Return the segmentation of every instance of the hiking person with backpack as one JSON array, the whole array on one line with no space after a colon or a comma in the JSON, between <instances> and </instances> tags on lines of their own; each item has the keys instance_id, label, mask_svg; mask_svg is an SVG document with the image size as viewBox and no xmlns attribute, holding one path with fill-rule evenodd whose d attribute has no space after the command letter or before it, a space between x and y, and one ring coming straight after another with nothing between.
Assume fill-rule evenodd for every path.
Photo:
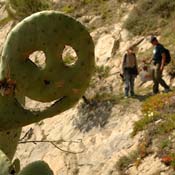
<instances>
[{"instance_id":1,"label":"hiking person with backpack","mask_svg":"<svg viewBox=\"0 0 175 175\"><path fill-rule=\"evenodd\" d=\"M134 90L134 83L135 79L138 74L138 69L136 56L134 52L133 47L129 47L127 50L127 53L124 54L121 65L121 75L123 76L124 84L124 92L125 98L128 98L130 92L130 96L134 96L135 95Z\"/></svg>"},{"instance_id":2,"label":"hiking person with backpack","mask_svg":"<svg viewBox=\"0 0 175 175\"><path fill-rule=\"evenodd\" d=\"M171 59L170 54L168 49L164 48L164 47L158 40L155 36L151 36L150 43L154 46L153 55L153 60L152 58L153 64L153 84L154 82L153 89L153 93L155 94L159 93L159 84L163 87L164 87L165 92L169 92L170 90L170 88L162 78L162 74L164 69L164 66L169 63Z\"/></svg>"}]
</instances>

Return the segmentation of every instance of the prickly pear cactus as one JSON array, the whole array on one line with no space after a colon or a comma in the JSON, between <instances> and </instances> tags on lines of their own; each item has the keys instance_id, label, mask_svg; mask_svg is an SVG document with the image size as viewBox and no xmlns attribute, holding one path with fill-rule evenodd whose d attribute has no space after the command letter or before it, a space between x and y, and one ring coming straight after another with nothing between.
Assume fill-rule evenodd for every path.
<instances>
[{"instance_id":1,"label":"prickly pear cactus","mask_svg":"<svg viewBox=\"0 0 175 175\"><path fill-rule=\"evenodd\" d=\"M13 174L15 172L14 168L11 163L8 157L0 150L0 174L2 175L6 175Z\"/></svg>"},{"instance_id":2,"label":"prickly pear cactus","mask_svg":"<svg viewBox=\"0 0 175 175\"><path fill-rule=\"evenodd\" d=\"M0 61L0 121L0 151L0 174L4 175L8 174L14 174L13 170L9 173L9 167L15 167L10 162L13 158L17 146L21 131L21 128L24 126L58 114L72 107L79 99L83 94L88 86L94 67L94 46L91 38L84 26L72 18L58 12L50 11L43 11L32 15L26 18L14 27L14 29L10 32L4 45ZM26 96L34 100L42 102L47 102L56 101L53 105L42 111L31 111L26 109L17 100L16 94L21 94L21 96ZM41 161L37 161L25 167L18 175L32 175L36 174L41 175L52 175L53 173L47 164ZM65 65L62 56L64 48L68 45L72 47L76 52L78 59L74 65L69 66ZM46 61L46 66L41 69L29 59L29 55L36 51L42 51L45 53Z\"/></svg>"},{"instance_id":3,"label":"prickly pear cactus","mask_svg":"<svg viewBox=\"0 0 175 175\"><path fill-rule=\"evenodd\" d=\"M0 79L2 83L7 84L15 84L14 95L2 97L1 95L0 99L3 103L0 104L0 117L4 117L0 125L0 130L19 127L53 116L73 106L83 94L89 83L94 67L94 46L91 38L85 27L72 18L57 12L51 11L44 11L32 15L28 17L15 26L15 27L9 34L5 43L2 53L0 65ZM50 102L57 99L56 103L46 110L41 112L33 112L25 110L15 99L15 91L34 100L45 102ZM78 59L74 65L70 66L65 65L62 56L63 50L66 45L71 46L76 52ZM29 55L38 50L43 51L46 57L46 65L44 69L39 68L29 59ZM12 83L6 83L10 79Z\"/></svg>"},{"instance_id":4,"label":"prickly pear cactus","mask_svg":"<svg viewBox=\"0 0 175 175\"><path fill-rule=\"evenodd\" d=\"M16 129L11 129L1 132L0 133L0 150L4 152L10 160L12 160L14 155L15 154L18 143L21 133L21 128L14 128Z\"/></svg>"},{"instance_id":5,"label":"prickly pear cactus","mask_svg":"<svg viewBox=\"0 0 175 175\"><path fill-rule=\"evenodd\" d=\"M15 165L12 163L11 162L7 156L0 150L0 175L53 175L53 172L48 165L48 164L43 161L36 161L29 164L25 167L18 173L19 172L15 169Z\"/></svg>"},{"instance_id":6,"label":"prickly pear cactus","mask_svg":"<svg viewBox=\"0 0 175 175\"><path fill-rule=\"evenodd\" d=\"M53 172L48 165L48 164L43 161L35 161L37 162L33 162L29 164L25 167L24 168L18 175L53 175Z\"/></svg>"}]
</instances>

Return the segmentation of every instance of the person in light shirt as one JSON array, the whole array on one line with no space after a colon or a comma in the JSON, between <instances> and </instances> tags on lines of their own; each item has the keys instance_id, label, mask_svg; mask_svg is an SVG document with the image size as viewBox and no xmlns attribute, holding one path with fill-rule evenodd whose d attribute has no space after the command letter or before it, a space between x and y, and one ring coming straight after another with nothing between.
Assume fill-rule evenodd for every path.
<instances>
[{"instance_id":1,"label":"person in light shirt","mask_svg":"<svg viewBox=\"0 0 175 175\"><path fill-rule=\"evenodd\" d=\"M137 61L136 55L135 55L133 47L129 47L123 57L121 65L121 75L123 76L124 84L124 94L125 98L128 98L130 94L130 96L135 96L134 87L134 83L135 79L138 74L138 70Z\"/></svg>"}]
</instances>

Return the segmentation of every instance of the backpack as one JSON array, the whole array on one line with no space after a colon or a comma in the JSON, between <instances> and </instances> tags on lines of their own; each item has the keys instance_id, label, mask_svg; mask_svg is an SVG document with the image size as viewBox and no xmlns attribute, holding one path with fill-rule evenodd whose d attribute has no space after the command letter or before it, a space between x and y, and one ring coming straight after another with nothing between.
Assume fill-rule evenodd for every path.
<instances>
[{"instance_id":1,"label":"backpack","mask_svg":"<svg viewBox=\"0 0 175 175\"><path fill-rule=\"evenodd\" d=\"M171 58L170 51L166 48L164 48L166 56L166 58L165 65L169 64L171 60Z\"/></svg>"}]
</instances>

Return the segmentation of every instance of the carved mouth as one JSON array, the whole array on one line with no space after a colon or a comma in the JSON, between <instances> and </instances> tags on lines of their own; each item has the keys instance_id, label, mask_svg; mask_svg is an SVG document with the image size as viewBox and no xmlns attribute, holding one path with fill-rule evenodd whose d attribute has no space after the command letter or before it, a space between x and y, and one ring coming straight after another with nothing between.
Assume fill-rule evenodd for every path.
<instances>
[{"instance_id":1,"label":"carved mouth","mask_svg":"<svg viewBox=\"0 0 175 175\"><path fill-rule=\"evenodd\" d=\"M36 112L41 111L41 112L56 104L57 103L61 102L62 100L66 98L66 96L64 96L60 98L51 102L45 102L45 103L33 100L27 97L23 97L25 98L25 104L21 104L24 109L29 110L33 112ZM19 100L18 101L19 103Z\"/></svg>"}]
</instances>

